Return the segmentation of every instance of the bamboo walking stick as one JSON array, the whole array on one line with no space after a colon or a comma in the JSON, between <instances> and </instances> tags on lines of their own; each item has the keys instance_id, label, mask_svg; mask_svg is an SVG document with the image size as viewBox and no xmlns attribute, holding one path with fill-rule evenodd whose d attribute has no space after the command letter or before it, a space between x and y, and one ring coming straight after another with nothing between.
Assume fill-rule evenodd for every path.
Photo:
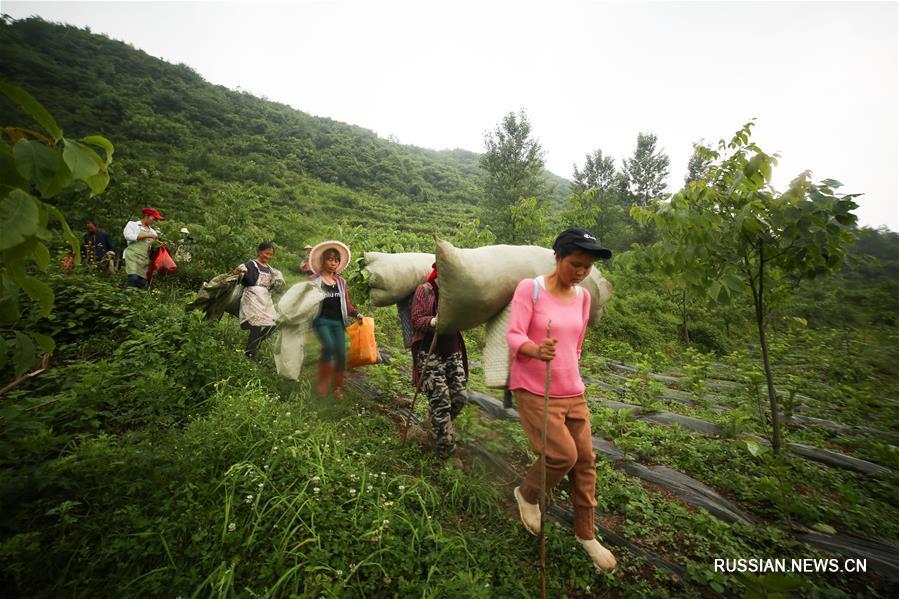
<instances>
[{"instance_id":1,"label":"bamboo walking stick","mask_svg":"<svg viewBox=\"0 0 899 599\"><path fill-rule=\"evenodd\" d=\"M435 327L431 344L425 359L421 367L421 371L419 374L415 392L404 427L402 436L401 445L404 445L407 439L407 435L413 413L414 413L415 403L420 392L425 372L429 361L436 345L437 337L438 338L436 326Z\"/></svg>"},{"instance_id":2,"label":"bamboo walking stick","mask_svg":"<svg viewBox=\"0 0 899 599\"><path fill-rule=\"evenodd\" d=\"M548 419L548 403L550 390L551 374L551 360L546 362L546 372L543 413L541 469L540 521L540 556L541 578L541 599L546 599L547 595L546 584L545 553L545 536L546 490L546 454ZM551 319L547 324L547 330L546 337L551 338Z\"/></svg>"}]
</instances>

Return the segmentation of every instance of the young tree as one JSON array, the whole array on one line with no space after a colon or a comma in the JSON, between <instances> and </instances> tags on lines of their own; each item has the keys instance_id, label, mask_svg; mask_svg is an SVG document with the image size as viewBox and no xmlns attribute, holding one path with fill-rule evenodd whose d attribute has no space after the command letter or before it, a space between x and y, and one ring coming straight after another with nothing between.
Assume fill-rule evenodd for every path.
<instances>
[{"instance_id":1,"label":"young tree","mask_svg":"<svg viewBox=\"0 0 899 599\"><path fill-rule=\"evenodd\" d=\"M485 170L484 185L484 221L491 226L499 241L511 241L514 234L511 211L521 198L537 198L539 204L544 194L544 181L542 175L544 166L543 151L539 142L531 136L531 125L522 109L517 115L511 112L506 115L493 131L485 133L485 153L480 159L480 167Z\"/></svg>"},{"instance_id":2,"label":"young tree","mask_svg":"<svg viewBox=\"0 0 899 599\"><path fill-rule=\"evenodd\" d=\"M670 159L660 150L656 148L657 138L654 133L638 133L637 144L633 157L624 160L624 172L627 177L627 189L634 202L641 206L646 206L653 200L658 198L664 193L667 186L666 181L669 171Z\"/></svg>"},{"instance_id":3,"label":"young tree","mask_svg":"<svg viewBox=\"0 0 899 599\"><path fill-rule=\"evenodd\" d=\"M591 188L595 189L601 194L606 194L614 190L616 179L616 169L614 159L608 155L603 155L602 149L596 149L594 152L585 156L585 162L583 171L579 170L577 165L573 165L573 192L582 193Z\"/></svg>"},{"instance_id":4,"label":"young tree","mask_svg":"<svg viewBox=\"0 0 899 599\"><path fill-rule=\"evenodd\" d=\"M699 181L702 177L706 175L711 162L708 152L710 150L700 141L693 144L694 151L688 162L687 171L684 182L687 187L691 181Z\"/></svg>"},{"instance_id":5,"label":"young tree","mask_svg":"<svg viewBox=\"0 0 899 599\"><path fill-rule=\"evenodd\" d=\"M834 191L841 184L829 179L812 184L809 171L801 173L783 194L770 187L772 166L776 164L776 157L765 153L750 140L752 122L748 122L728 143L721 139L717 151L700 150L711 162L706 176L674 194L669 202L646 208L635 207L631 213L641 222L655 222L660 238L655 246L656 256L669 271L683 272L684 285L694 293L707 293L712 300L726 301L731 294L747 287L752 295L772 420L772 444L777 452L782 446L779 406L769 359L767 332L770 308L777 298L785 298L800 280L833 273L840 267L844 255L854 239L853 228L858 218L851 212L857 206L853 200L858 194L837 195Z\"/></svg>"}]
</instances>

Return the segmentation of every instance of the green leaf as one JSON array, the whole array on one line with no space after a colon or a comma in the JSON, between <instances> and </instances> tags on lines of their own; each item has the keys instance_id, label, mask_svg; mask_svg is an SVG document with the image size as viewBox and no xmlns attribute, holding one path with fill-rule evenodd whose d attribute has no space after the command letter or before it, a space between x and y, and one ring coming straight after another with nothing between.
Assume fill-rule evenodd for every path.
<instances>
[{"instance_id":1,"label":"green leaf","mask_svg":"<svg viewBox=\"0 0 899 599\"><path fill-rule=\"evenodd\" d=\"M16 330L15 335L16 339L13 351L13 362L16 376L18 377L30 368L34 363L36 359L36 350L35 345L31 337Z\"/></svg>"},{"instance_id":2,"label":"green leaf","mask_svg":"<svg viewBox=\"0 0 899 599\"><path fill-rule=\"evenodd\" d=\"M45 283L33 277L27 275L23 276L17 276L13 274L14 281L24 290L29 297L40 305L40 311L39 315L43 317L47 316L53 308L54 300L54 294L51 288Z\"/></svg>"},{"instance_id":3,"label":"green leaf","mask_svg":"<svg viewBox=\"0 0 899 599\"><path fill-rule=\"evenodd\" d=\"M112 161L114 150L113 144L105 137L99 135L85 136L81 141L87 144L102 148L105 152L106 156L105 163L108 166Z\"/></svg>"},{"instance_id":4,"label":"green leaf","mask_svg":"<svg viewBox=\"0 0 899 599\"><path fill-rule=\"evenodd\" d=\"M44 129L51 137L54 141L58 141L62 136L62 131L52 116L36 99L23 89L17 86L4 81L0 81L0 92L2 92L25 112L34 118Z\"/></svg>"},{"instance_id":5,"label":"green leaf","mask_svg":"<svg viewBox=\"0 0 899 599\"><path fill-rule=\"evenodd\" d=\"M103 161L94 150L82 143L74 140L64 139L63 157L72 174L73 178L84 180L87 178L97 174L105 165Z\"/></svg>"},{"instance_id":6,"label":"green leaf","mask_svg":"<svg viewBox=\"0 0 899 599\"><path fill-rule=\"evenodd\" d=\"M98 195L104 191L108 185L110 178L105 169L94 175L83 179L91 189L91 197Z\"/></svg>"},{"instance_id":7,"label":"green leaf","mask_svg":"<svg viewBox=\"0 0 899 599\"><path fill-rule=\"evenodd\" d=\"M832 526L820 522L813 525L812 528L817 531L823 533L832 535L837 533L836 529Z\"/></svg>"},{"instance_id":8,"label":"green leaf","mask_svg":"<svg viewBox=\"0 0 899 599\"><path fill-rule=\"evenodd\" d=\"M28 192L28 181L22 177L16 168L12 149L7 143L0 143L0 182L0 186L4 186L10 188L18 188ZM2 193L2 187L0 187L0 193Z\"/></svg>"},{"instance_id":9,"label":"green leaf","mask_svg":"<svg viewBox=\"0 0 899 599\"><path fill-rule=\"evenodd\" d=\"M71 183L72 178L71 173L60 154L44 144L30 140L24 139L15 144L13 151L17 169L22 176L36 185L42 196L51 197L57 194Z\"/></svg>"},{"instance_id":10,"label":"green leaf","mask_svg":"<svg viewBox=\"0 0 899 599\"><path fill-rule=\"evenodd\" d=\"M43 206L48 212L60 225L63 231L63 237L68 242L71 249L75 256L75 265L80 264L81 255L80 252L80 240L74 235L61 211L56 207L52 205L44 203Z\"/></svg>"},{"instance_id":11,"label":"green leaf","mask_svg":"<svg viewBox=\"0 0 899 599\"><path fill-rule=\"evenodd\" d=\"M55 342L52 337L45 335L33 332L29 332L29 334L34 340L40 348L45 353L52 353L56 346Z\"/></svg>"},{"instance_id":12,"label":"green leaf","mask_svg":"<svg viewBox=\"0 0 899 599\"><path fill-rule=\"evenodd\" d=\"M753 457L757 457L765 451L763 447L758 443L750 439L745 439L744 443L746 447L749 452Z\"/></svg>"},{"instance_id":13,"label":"green leaf","mask_svg":"<svg viewBox=\"0 0 899 599\"><path fill-rule=\"evenodd\" d=\"M8 249L20 244L37 232L39 216L39 210L36 200L30 195L19 189L14 189L7 197L0 200L0 250Z\"/></svg>"},{"instance_id":14,"label":"green leaf","mask_svg":"<svg viewBox=\"0 0 899 599\"><path fill-rule=\"evenodd\" d=\"M0 323L11 324L19 320L20 316L19 304L18 300L19 294L19 289L9 276L4 276L0 272Z\"/></svg>"},{"instance_id":15,"label":"green leaf","mask_svg":"<svg viewBox=\"0 0 899 599\"><path fill-rule=\"evenodd\" d=\"M49 249L43 243L37 242L34 248L31 256L41 271L45 271L48 267L50 263L50 256Z\"/></svg>"}]
</instances>

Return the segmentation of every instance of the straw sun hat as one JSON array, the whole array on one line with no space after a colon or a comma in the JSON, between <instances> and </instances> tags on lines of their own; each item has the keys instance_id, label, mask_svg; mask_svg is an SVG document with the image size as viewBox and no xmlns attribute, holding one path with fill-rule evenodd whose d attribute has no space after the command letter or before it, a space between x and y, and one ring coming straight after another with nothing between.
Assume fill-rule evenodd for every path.
<instances>
[{"instance_id":1,"label":"straw sun hat","mask_svg":"<svg viewBox=\"0 0 899 599\"><path fill-rule=\"evenodd\" d=\"M322 255L329 249L335 249L338 253L340 257L340 263L336 272L340 273L346 268L350 260L350 249L340 241L332 240L319 243L311 249L309 257L309 266L315 274L319 274L321 266Z\"/></svg>"}]
</instances>

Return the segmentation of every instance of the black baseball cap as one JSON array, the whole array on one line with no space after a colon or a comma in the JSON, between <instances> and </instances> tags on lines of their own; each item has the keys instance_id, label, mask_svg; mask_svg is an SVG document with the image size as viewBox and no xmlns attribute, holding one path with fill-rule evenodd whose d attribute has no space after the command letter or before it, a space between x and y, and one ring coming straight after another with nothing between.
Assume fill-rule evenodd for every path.
<instances>
[{"instance_id":1,"label":"black baseball cap","mask_svg":"<svg viewBox=\"0 0 899 599\"><path fill-rule=\"evenodd\" d=\"M553 250L557 252L561 248L568 246L573 246L577 248L591 253L602 259L610 259L612 255L611 250L598 244L596 237L593 233L586 229L580 228L571 228L560 233L554 242L553 246Z\"/></svg>"}]
</instances>

